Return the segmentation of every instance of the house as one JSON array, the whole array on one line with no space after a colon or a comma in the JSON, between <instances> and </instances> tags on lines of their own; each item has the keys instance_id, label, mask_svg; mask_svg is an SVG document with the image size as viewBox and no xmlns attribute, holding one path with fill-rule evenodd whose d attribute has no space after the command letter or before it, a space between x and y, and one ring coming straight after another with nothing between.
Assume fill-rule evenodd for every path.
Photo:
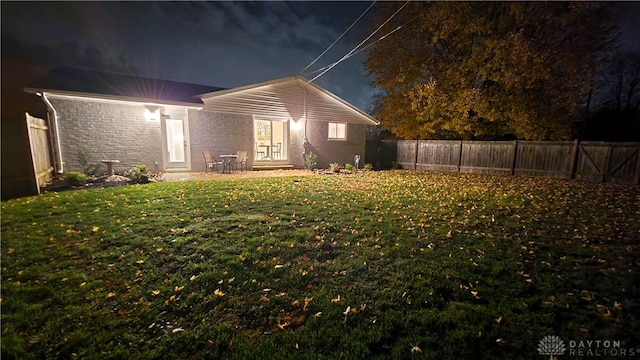
<instances>
[{"instance_id":1,"label":"house","mask_svg":"<svg viewBox=\"0 0 640 360\"><path fill-rule=\"evenodd\" d=\"M147 164L152 171L206 171L202 151L209 150L213 155L234 154L238 151L248 151L248 168L304 168L304 153L314 152L317 156L317 167L327 167L331 163L353 163L356 154L364 159L366 130L368 126L379 124L376 120L342 99L301 76L293 76L231 89L226 89L154 79L66 68L60 68L53 71L24 90L39 95L47 107L53 167L57 173L81 169L80 153L87 154L95 163L105 159L120 161L114 167L115 172L123 172L137 164Z\"/></svg>"}]
</instances>

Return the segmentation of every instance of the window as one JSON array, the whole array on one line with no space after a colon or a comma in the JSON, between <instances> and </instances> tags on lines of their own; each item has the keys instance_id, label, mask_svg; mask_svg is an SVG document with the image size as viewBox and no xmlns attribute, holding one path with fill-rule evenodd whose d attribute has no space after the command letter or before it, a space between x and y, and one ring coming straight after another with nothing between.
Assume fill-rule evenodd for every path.
<instances>
[{"instance_id":1,"label":"window","mask_svg":"<svg viewBox=\"0 0 640 360\"><path fill-rule=\"evenodd\" d=\"M328 125L328 139L333 140L346 140L347 133L346 135L347 126L346 123L336 123L330 122Z\"/></svg>"}]
</instances>

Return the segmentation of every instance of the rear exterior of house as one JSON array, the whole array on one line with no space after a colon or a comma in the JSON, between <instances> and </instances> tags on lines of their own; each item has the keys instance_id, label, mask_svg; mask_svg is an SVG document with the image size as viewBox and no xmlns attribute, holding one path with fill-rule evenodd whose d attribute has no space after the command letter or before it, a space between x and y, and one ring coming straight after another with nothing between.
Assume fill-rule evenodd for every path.
<instances>
[{"instance_id":1,"label":"rear exterior of house","mask_svg":"<svg viewBox=\"0 0 640 360\"><path fill-rule=\"evenodd\" d=\"M119 174L138 164L145 164L153 171L205 171L205 164L202 152L206 150L216 156L244 151L248 153L247 168L304 168L304 154L312 152L318 155L317 167L327 167L331 163L353 163L356 155L364 159L366 127L378 124L375 120L334 95L301 77L292 77L235 89L223 89L149 79L125 77L108 78L108 91L85 85L89 82L106 78L106 74L84 73L85 87L43 85L32 87L26 90L40 95L48 108L53 161L58 172L82 169L80 154L88 156L93 164L104 160L120 160L113 168ZM114 91L114 83L121 87ZM68 73L63 76L78 76Z\"/></svg>"}]
</instances>

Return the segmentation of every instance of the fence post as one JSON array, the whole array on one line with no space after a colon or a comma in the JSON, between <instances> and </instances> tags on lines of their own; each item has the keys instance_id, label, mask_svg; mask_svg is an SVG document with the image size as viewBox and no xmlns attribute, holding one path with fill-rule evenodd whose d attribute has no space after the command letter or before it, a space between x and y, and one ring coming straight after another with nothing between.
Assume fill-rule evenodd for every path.
<instances>
[{"instance_id":1,"label":"fence post","mask_svg":"<svg viewBox=\"0 0 640 360\"><path fill-rule=\"evenodd\" d=\"M609 170L610 160L612 153L613 144L609 143L607 147L607 153L605 159L605 163L603 167L602 176L602 183L606 182L606 177L608 173Z\"/></svg>"},{"instance_id":2,"label":"fence post","mask_svg":"<svg viewBox=\"0 0 640 360\"><path fill-rule=\"evenodd\" d=\"M571 155L571 159L569 175L569 179L574 179L575 177L575 173L577 162L579 147L579 140L575 139L573 143L572 151Z\"/></svg>"},{"instance_id":3,"label":"fence post","mask_svg":"<svg viewBox=\"0 0 640 360\"><path fill-rule=\"evenodd\" d=\"M459 152L457 167L457 172L460 172L461 168L462 151L463 147L463 141L461 140L460 139Z\"/></svg>"},{"instance_id":4,"label":"fence post","mask_svg":"<svg viewBox=\"0 0 640 360\"><path fill-rule=\"evenodd\" d=\"M515 169L517 157L517 147L518 141L516 140L514 140L512 149L513 156L511 168L511 175L514 176L515 174Z\"/></svg>"},{"instance_id":5,"label":"fence post","mask_svg":"<svg viewBox=\"0 0 640 360\"><path fill-rule=\"evenodd\" d=\"M634 179L633 184L637 184L636 185L640 184L640 151L636 153L637 157L637 162L635 170Z\"/></svg>"},{"instance_id":6,"label":"fence post","mask_svg":"<svg viewBox=\"0 0 640 360\"><path fill-rule=\"evenodd\" d=\"M416 140L415 152L414 163L414 170L417 170L418 157L419 141L420 140Z\"/></svg>"}]
</instances>

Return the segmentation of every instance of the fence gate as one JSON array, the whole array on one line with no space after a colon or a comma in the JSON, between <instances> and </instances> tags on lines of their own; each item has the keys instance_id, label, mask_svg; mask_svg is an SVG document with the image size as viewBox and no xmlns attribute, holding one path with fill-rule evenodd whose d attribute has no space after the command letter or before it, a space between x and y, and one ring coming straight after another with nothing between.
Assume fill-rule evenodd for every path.
<instances>
[{"instance_id":1,"label":"fence gate","mask_svg":"<svg viewBox=\"0 0 640 360\"><path fill-rule=\"evenodd\" d=\"M34 171L36 186L39 195L40 191L40 186L50 180L54 169L51 162L49 132L46 120L34 117L26 113L26 118L30 148L32 162Z\"/></svg>"}]
</instances>

